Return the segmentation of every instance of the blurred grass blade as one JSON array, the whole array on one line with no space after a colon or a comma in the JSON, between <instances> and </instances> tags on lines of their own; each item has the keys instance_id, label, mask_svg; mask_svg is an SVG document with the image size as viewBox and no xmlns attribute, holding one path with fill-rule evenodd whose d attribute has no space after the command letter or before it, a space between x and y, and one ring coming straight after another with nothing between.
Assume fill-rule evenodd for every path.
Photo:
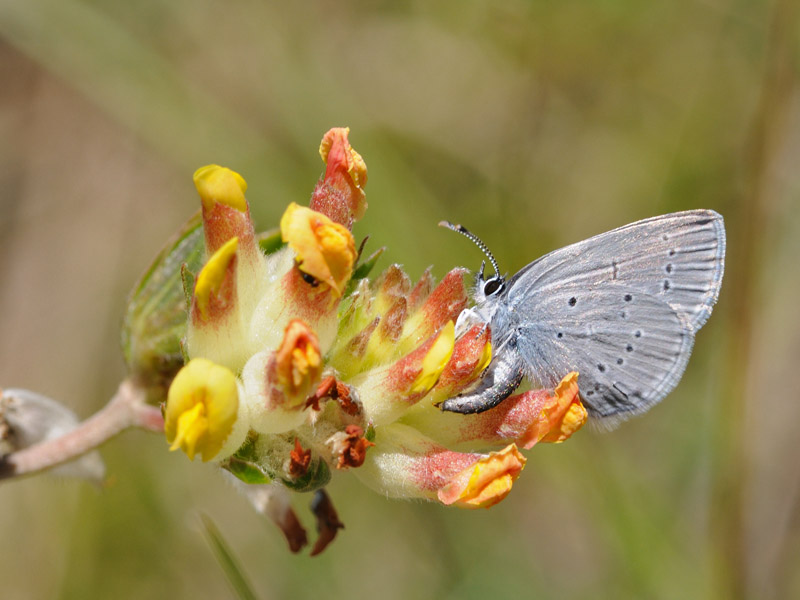
<instances>
[{"instance_id":1,"label":"blurred grass blade","mask_svg":"<svg viewBox=\"0 0 800 600\"><path fill-rule=\"evenodd\" d=\"M231 585L234 589L239 599L246 600L256 600L257 598L240 564L227 545L213 521L206 514L201 514L200 516L207 539L218 562L224 571Z\"/></svg>"}]
</instances>

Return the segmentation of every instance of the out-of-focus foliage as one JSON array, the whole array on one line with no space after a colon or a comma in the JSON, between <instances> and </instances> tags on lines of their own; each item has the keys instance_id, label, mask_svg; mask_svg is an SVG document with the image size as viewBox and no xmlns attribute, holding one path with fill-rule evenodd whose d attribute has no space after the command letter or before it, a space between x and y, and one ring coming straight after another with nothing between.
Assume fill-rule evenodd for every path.
<instances>
[{"instance_id":1,"label":"out-of-focus foliage","mask_svg":"<svg viewBox=\"0 0 800 600\"><path fill-rule=\"evenodd\" d=\"M431 263L439 278L456 264L477 268L482 257L465 240L435 227L441 218L461 222L482 236L509 272L554 248L646 216L682 209L711 208L725 215L729 236L728 262L719 305L701 333L683 383L660 406L609 435L583 430L566 445L536 449L513 495L491 511L466 513L429 505L386 501L344 481L328 489L347 528L321 557L290 556L280 535L216 474L169 453L162 437L128 433L103 450L111 480L102 494L82 484L39 478L0 485L0 594L3 598L154 598L225 597L228 585L197 524L196 511L210 514L262 597L419 597L783 598L800 596L800 461L796 423L800 422L800 322L796 308L800 246L800 108L797 2L583 0L409 3L128 2L9 0L0 4L0 140L0 385L35 389L63 401L83 417L101 407L124 373L118 333L128 291L168 238L197 208L191 174L209 162L231 166L247 178L257 228L273 228L288 202L306 203L323 166L315 150L321 135L332 126L346 125L369 167L368 213L354 230L357 241L370 234L368 250L388 246L378 268L401 261L414 279ZM304 507L296 507L309 528L314 521Z\"/></svg>"}]
</instances>

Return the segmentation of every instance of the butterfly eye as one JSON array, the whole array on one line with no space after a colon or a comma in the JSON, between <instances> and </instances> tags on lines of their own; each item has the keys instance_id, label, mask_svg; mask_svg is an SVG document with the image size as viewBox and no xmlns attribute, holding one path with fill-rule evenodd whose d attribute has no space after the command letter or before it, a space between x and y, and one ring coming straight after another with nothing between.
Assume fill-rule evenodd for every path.
<instances>
[{"instance_id":1,"label":"butterfly eye","mask_svg":"<svg viewBox=\"0 0 800 600\"><path fill-rule=\"evenodd\" d=\"M502 290L503 286L503 281L499 278L491 278L484 284L483 291L485 296L490 296L495 294Z\"/></svg>"}]
</instances>

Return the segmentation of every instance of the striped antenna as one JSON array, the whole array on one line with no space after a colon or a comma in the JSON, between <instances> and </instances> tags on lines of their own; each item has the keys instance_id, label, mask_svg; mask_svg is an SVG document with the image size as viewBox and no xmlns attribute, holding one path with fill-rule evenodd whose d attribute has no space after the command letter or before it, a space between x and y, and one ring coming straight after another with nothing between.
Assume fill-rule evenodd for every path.
<instances>
[{"instance_id":1,"label":"striped antenna","mask_svg":"<svg viewBox=\"0 0 800 600\"><path fill-rule=\"evenodd\" d=\"M481 251L487 256L497 276L500 276L498 265L494 257L486 245L474 234L461 225L459 224L454 224L448 221L444 220L438 223L438 225L450 229L463 235L469 239L478 246Z\"/></svg>"}]
</instances>

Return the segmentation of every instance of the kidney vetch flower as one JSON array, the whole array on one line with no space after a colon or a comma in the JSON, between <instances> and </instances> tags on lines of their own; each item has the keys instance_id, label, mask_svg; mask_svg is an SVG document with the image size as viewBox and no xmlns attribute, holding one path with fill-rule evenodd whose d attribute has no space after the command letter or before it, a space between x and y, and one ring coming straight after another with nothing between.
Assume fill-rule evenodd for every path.
<instances>
[{"instance_id":1,"label":"kidney vetch flower","mask_svg":"<svg viewBox=\"0 0 800 600\"><path fill-rule=\"evenodd\" d=\"M342 525L322 489L334 474L350 473L381 494L397 498L421 498L466 508L490 507L504 499L526 463L522 450L541 442L563 442L586 421L586 412L578 399L577 373L567 373L555 390L530 390L512 396L491 411L470 415L443 413L435 405L473 386L492 359L491 330L477 325L456 338L454 324L469 302L467 270L456 267L436 285L429 270L414 284L398 265L391 265L373 281L366 279L381 252L364 258L350 230L366 211L367 164L349 144L347 128L334 128L324 135L319 152L327 166L306 207L290 202L281 219L279 230L258 235L251 220L244 177L229 169L212 164L198 169L193 177L201 202L201 217L190 222L156 262L134 294L126 323L125 348L130 368L157 395L159 387L169 386L163 411L168 448L217 464L234 476L255 503L281 527L294 551L307 542L305 533L291 507L288 492L318 492L312 507L319 521L320 537L312 553L320 552ZM162 291L182 280L186 300L185 313L171 301L181 294Z\"/></svg>"}]
</instances>

